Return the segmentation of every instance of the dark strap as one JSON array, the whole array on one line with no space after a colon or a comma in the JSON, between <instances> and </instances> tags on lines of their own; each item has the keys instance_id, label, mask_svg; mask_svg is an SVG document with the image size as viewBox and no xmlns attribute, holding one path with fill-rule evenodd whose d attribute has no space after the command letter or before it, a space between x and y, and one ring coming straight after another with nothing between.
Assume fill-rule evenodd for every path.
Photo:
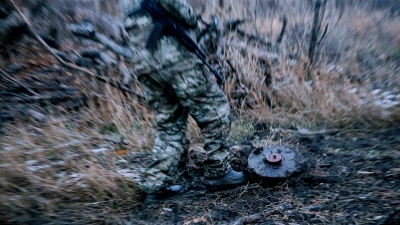
<instances>
[{"instance_id":1,"label":"dark strap","mask_svg":"<svg viewBox=\"0 0 400 225\"><path fill-rule=\"evenodd\" d=\"M155 48L157 44L158 40L160 40L162 35L163 35L164 27L162 24L156 21L154 25L155 25L149 37L146 45L146 49L150 51L153 51Z\"/></svg>"}]
</instances>

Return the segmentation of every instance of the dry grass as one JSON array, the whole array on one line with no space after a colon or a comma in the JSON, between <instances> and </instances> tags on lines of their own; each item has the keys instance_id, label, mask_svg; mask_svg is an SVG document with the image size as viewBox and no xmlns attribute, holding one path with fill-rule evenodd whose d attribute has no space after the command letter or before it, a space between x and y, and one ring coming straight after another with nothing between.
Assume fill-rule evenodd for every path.
<instances>
[{"instance_id":1,"label":"dry grass","mask_svg":"<svg viewBox=\"0 0 400 225\"><path fill-rule=\"evenodd\" d=\"M272 67L273 83L269 88L264 85L264 77L256 59L250 54L244 57L236 48L229 49L224 53L242 73L244 83L250 91L245 100L252 105L240 104L232 108L238 117L232 128L232 139L236 144L254 133L254 121L267 123L273 126L319 128L381 128L398 125L400 118L400 104L387 107L378 105L376 101L385 97L373 95L373 90L388 91L399 98L399 76L400 40L398 34L400 30L399 18L386 16L384 11L367 11L361 7L344 9L342 18L339 9L329 6L325 18L330 28L326 39L319 47L319 60L313 73L312 80L306 81L307 49L312 17L312 7L297 0L280 1L273 7L267 1L261 2L270 8L255 13L256 1L243 1L231 0L225 2L225 9L207 6L205 16L216 13L225 18L250 18L252 22L245 24L246 31L264 36L274 44L282 23L282 16L288 17L288 29L283 42L279 47L280 62ZM90 82L81 82L80 87L88 94L88 106L77 114L68 112L49 112L49 118L45 124L22 120L6 127L6 134L0 138L0 223L24 224L29 223L78 223L121 223L131 205L136 203L138 197L137 186L133 179L123 176L117 172L116 161L121 158L112 151L127 147L129 152L150 150L154 133L153 118L145 106L106 85L97 86ZM201 135L192 120L188 136L194 150L201 142ZM103 141L104 137L128 142L126 146ZM105 147L111 150L99 156L90 150ZM233 80L229 80L224 90L228 93L235 88ZM217 1L206 0L196 4L213 3Z\"/></svg>"},{"instance_id":2,"label":"dry grass","mask_svg":"<svg viewBox=\"0 0 400 225\"><path fill-rule=\"evenodd\" d=\"M246 23L245 28L249 33L258 34L265 37L273 43L280 32L282 16L288 17L288 28L283 42L279 47L279 52L281 56L279 64L272 67L273 84L270 88L263 85L264 78L257 64L257 60L250 55L243 57L234 47L226 53L226 57L235 62L235 67L242 71L244 83L249 87L251 93L246 97L252 99L254 103L251 108L239 107L239 115L250 115L258 120L277 126L300 127L332 127L349 128L353 127L372 128L381 128L395 125L398 118L400 104L390 107L375 100L385 96L373 96L372 91L378 89L382 89L380 93L386 91L398 96L400 80L397 75L399 71L398 58L399 54L397 31L400 27L399 17L389 17L386 11L367 11L363 5L342 8L336 8L332 2L327 6L323 25L329 24L327 36L318 49L319 58L315 70L311 71L312 76L311 80L306 80L308 60L306 54L308 50L309 34L311 30L313 6L302 2L287 0L268 10L255 10L262 2L266 4L270 1L248 2L247 7L238 7L235 1L224 1L228 10L218 12L225 17L232 18L252 18L252 22ZM271 109L271 104L267 99L271 100L275 107ZM233 87L226 87L227 93Z\"/></svg>"},{"instance_id":3,"label":"dry grass","mask_svg":"<svg viewBox=\"0 0 400 225\"><path fill-rule=\"evenodd\" d=\"M39 124L34 122L20 121L19 124L7 126L8 134L1 139L0 164L0 187L1 193L0 200L0 222L6 223L19 224L48 222L64 224L70 220L76 223L114 223L121 222L121 218L129 214L128 210L139 198L137 183L132 178L121 175L117 171L116 161L122 159L114 150L128 149L128 153L150 149L152 138L154 132L151 126L151 117L146 108L137 104L132 104L133 99L128 99L122 94L107 85L93 89L87 96L93 96L87 108L78 114L67 114L63 116L57 116L50 113L46 124ZM127 145L104 141L104 137L117 141L124 140ZM93 149L103 149L102 153L95 153Z\"/></svg>"}]
</instances>

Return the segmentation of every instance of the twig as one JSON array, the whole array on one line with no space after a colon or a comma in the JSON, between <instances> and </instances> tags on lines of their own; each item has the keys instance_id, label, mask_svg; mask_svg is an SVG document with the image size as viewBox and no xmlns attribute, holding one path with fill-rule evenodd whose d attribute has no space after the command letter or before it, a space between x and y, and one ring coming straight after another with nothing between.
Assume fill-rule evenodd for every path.
<instances>
[{"instance_id":1,"label":"twig","mask_svg":"<svg viewBox=\"0 0 400 225\"><path fill-rule=\"evenodd\" d=\"M225 30L228 30L229 32L233 32L237 30L239 26L245 23L249 22L249 20L245 19L234 19L236 20L232 20L224 22L224 26Z\"/></svg>"},{"instance_id":2,"label":"twig","mask_svg":"<svg viewBox=\"0 0 400 225\"><path fill-rule=\"evenodd\" d=\"M374 18L373 16L374 22L376 22L376 26L379 27L380 25L386 18L390 13L391 12L391 8L390 10L389 8L381 20L377 22L375 21L376 17L375 15Z\"/></svg>"},{"instance_id":3,"label":"twig","mask_svg":"<svg viewBox=\"0 0 400 225\"><path fill-rule=\"evenodd\" d=\"M323 33L320 39L317 44L318 46L321 45L321 44L325 38L328 30L329 24L327 24Z\"/></svg>"},{"instance_id":4,"label":"twig","mask_svg":"<svg viewBox=\"0 0 400 225\"><path fill-rule=\"evenodd\" d=\"M9 80L13 83L24 88L27 91L34 95L38 95L38 94L28 87L22 83L15 79L9 75L4 71L1 69L0 68L0 73L2 74Z\"/></svg>"},{"instance_id":5,"label":"twig","mask_svg":"<svg viewBox=\"0 0 400 225\"><path fill-rule=\"evenodd\" d=\"M286 15L283 19L283 23L281 31L277 39L277 44L280 44L282 41L287 25L287 20Z\"/></svg>"},{"instance_id":6,"label":"twig","mask_svg":"<svg viewBox=\"0 0 400 225\"><path fill-rule=\"evenodd\" d=\"M264 212L257 213L252 215L243 217L231 224L234 225L241 225L245 224L256 223L260 221L263 217L269 216L273 214L278 213L279 211L275 209L272 210Z\"/></svg>"},{"instance_id":7,"label":"twig","mask_svg":"<svg viewBox=\"0 0 400 225\"><path fill-rule=\"evenodd\" d=\"M246 96L249 92L249 89L243 84L241 80L241 76L237 71L229 59L228 58L227 62L230 67L235 74L237 75L236 80L239 84L240 87L244 89L245 94Z\"/></svg>"},{"instance_id":8,"label":"twig","mask_svg":"<svg viewBox=\"0 0 400 225\"><path fill-rule=\"evenodd\" d=\"M257 37L259 33L257 25L257 21L258 13L257 15L258 10L259 0L256 0L255 5L256 3L254 13L254 26Z\"/></svg>"},{"instance_id":9,"label":"twig","mask_svg":"<svg viewBox=\"0 0 400 225\"><path fill-rule=\"evenodd\" d=\"M320 134L331 135L339 133L344 131L340 129L332 129L324 130L326 129L320 130L311 130L299 128L297 131L298 134L305 135L316 135Z\"/></svg>"},{"instance_id":10,"label":"twig","mask_svg":"<svg viewBox=\"0 0 400 225\"><path fill-rule=\"evenodd\" d=\"M29 97L17 96L13 98L9 99L3 99L1 100L5 102L16 103L31 103L35 102L36 103L40 102L59 101L68 100L72 100L76 101L82 99L82 97L74 95L41 95L39 96L33 96Z\"/></svg>"},{"instance_id":11,"label":"twig","mask_svg":"<svg viewBox=\"0 0 400 225\"><path fill-rule=\"evenodd\" d=\"M310 43L308 55L310 63L311 66L314 62L314 57L316 45L317 45L318 37L320 30L320 24L321 4L321 0L317 0L315 1L314 12L314 16L312 28Z\"/></svg>"},{"instance_id":12,"label":"twig","mask_svg":"<svg viewBox=\"0 0 400 225\"><path fill-rule=\"evenodd\" d=\"M255 41L266 46L271 46L272 44L272 43L265 40L265 38L261 37L260 36L246 33L245 31L241 29L237 29L237 32L238 34L244 36L242 37L246 37L250 40L247 42L254 41Z\"/></svg>"},{"instance_id":13,"label":"twig","mask_svg":"<svg viewBox=\"0 0 400 225\"><path fill-rule=\"evenodd\" d=\"M31 23L27 17L17 5L14 1L15 0L10 0L10 1L15 9L20 15L22 19L23 19L27 26L30 31L39 43L50 53L64 66L71 69L79 71L94 77L104 82L109 82L110 85L119 89L125 92L136 95L138 97L143 99L143 96L137 92L131 89L127 88L116 82L110 81L109 80L94 73L93 72L86 69L64 61L51 47L47 44L33 28L32 24Z\"/></svg>"},{"instance_id":14,"label":"twig","mask_svg":"<svg viewBox=\"0 0 400 225\"><path fill-rule=\"evenodd\" d=\"M340 8L339 15L337 20L334 26L333 27L325 36L329 36L335 29L339 23L342 18L344 14L344 7L343 4Z\"/></svg>"},{"instance_id":15,"label":"twig","mask_svg":"<svg viewBox=\"0 0 400 225\"><path fill-rule=\"evenodd\" d=\"M117 140L107 137L98 137L87 135L82 133L74 132L76 133L71 133L72 131L67 129L63 129L64 131L73 136L79 138L84 138L90 140L102 141L109 142L114 144L123 145L128 145L128 143L126 140L120 139L122 140Z\"/></svg>"}]
</instances>

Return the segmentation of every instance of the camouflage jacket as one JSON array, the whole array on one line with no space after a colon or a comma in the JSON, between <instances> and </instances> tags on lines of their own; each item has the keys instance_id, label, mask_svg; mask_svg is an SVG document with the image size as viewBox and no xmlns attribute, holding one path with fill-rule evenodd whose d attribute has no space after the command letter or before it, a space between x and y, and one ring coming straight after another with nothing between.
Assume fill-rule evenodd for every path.
<instances>
[{"instance_id":1,"label":"camouflage jacket","mask_svg":"<svg viewBox=\"0 0 400 225\"><path fill-rule=\"evenodd\" d=\"M157 42L156 49L152 52L142 52L141 60L147 57L149 58L145 61L139 61L136 59L132 59L134 69L136 73L146 73L152 69L150 68L169 68L186 69L193 66L193 63L197 63L201 62L195 55L186 50L187 49L177 41L175 37L169 36L164 36ZM135 50L139 49L144 50L151 32L154 28L154 24L150 15L146 13L142 13L130 18L126 16L133 9L138 8L140 4L139 0L119 0L120 9L124 17L125 28L129 35L130 44ZM184 0L157 0L159 4L178 19L184 26L196 27L198 22L197 17L192 7ZM158 65L151 65L154 63Z\"/></svg>"}]
</instances>

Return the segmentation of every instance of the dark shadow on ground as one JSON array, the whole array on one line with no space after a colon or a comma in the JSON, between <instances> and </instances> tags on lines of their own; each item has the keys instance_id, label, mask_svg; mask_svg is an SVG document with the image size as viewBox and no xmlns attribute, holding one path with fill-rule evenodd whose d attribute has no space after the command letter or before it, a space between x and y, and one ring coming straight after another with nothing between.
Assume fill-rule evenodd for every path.
<instances>
[{"instance_id":1,"label":"dark shadow on ground","mask_svg":"<svg viewBox=\"0 0 400 225\"><path fill-rule=\"evenodd\" d=\"M303 173L286 181L275 187L270 187L258 183L254 183L228 190L208 191L201 183L201 179L196 170L185 172L179 182L186 187L185 192L177 196L164 199L152 204L142 204L132 208L131 224L244 224L239 220L251 215L255 216L252 224L400 224L400 218L398 214L400 206L400 128L393 128L388 130L378 131L346 131L308 135L302 135L294 131L290 132L286 131L276 137L281 139L286 146L296 149L301 155L303 162ZM232 159L238 169L241 165L236 162L244 162L249 153L248 148L244 147L243 152ZM259 139L267 136L269 131L260 132Z\"/></svg>"}]
</instances>

